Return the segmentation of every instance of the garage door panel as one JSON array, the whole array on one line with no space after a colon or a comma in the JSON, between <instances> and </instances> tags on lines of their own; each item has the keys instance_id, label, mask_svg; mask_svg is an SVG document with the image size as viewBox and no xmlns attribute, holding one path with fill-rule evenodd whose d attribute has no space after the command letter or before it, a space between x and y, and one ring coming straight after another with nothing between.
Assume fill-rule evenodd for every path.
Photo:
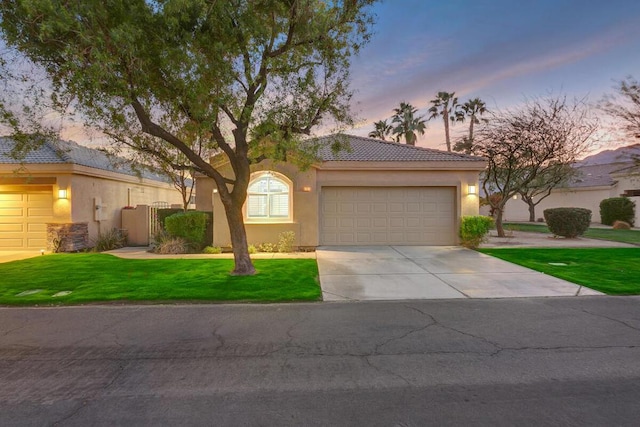
<instances>
[{"instance_id":1,"label":"garage door panel","mask_svg":"<svg viewBox=\"0 0 640 427\"><path fill-rule=\"evenodd\" d=\"M322 217L320 236L321 244L347 245L358 244L388 244L401 245L406 244L451 245L456 243L455 230L455 187L324 187L322 191L321 213Z\"/></svg>"},{"instance_id":2,"label":"garage door panel","mask_svg":"<svg viewBox=\"0 0 640 427\"><path fill-rule=\"evenodd\" d=\"M24 211L22 208L16 207L4 207L0 208L0 217L23 217L24 215Z\"/></svg>"},{"instance_id":3,"label":"garage door panel","mask_svg":"<svg viewBox=\"0 0 640 427\"><path fill-rule=\"evenodd\" d=\"M53 221L53 200L52 191L30 191L19 193L0 193L0 248L23 250L41 248L46 247L46 223Z\"/></svg>"}]
</instances>

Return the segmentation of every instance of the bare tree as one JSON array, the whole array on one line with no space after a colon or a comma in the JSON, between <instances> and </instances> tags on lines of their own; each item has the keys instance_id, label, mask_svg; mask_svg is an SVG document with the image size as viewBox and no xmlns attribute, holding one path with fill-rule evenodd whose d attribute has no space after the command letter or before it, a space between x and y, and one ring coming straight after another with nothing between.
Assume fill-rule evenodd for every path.
<instances>
[{"instance_id":1,"label":"bare tree","mask_svg":"<svg viewBox=\"0 0 640 427\"><path fill-rule=\"evenodd\" d=\"M606 95L600 103L600 108L608 114L619 121L621 129L629 136L633 138L640 138L640 83L631 76L619 82L615 87L617 94L613 95Z\"/></svg>"},{"instance_id":2,"label":"bare tree","mask_svg":"<svg viewBox=\"0 0 640 427\"><path fill-rule=\"evenodd\" d=\"M488 202L495 213L498 236L504 237L503 220L504 207L509 199L522 192L533 197L533 193L552 184L550 171L556 168L571 165L590 145L591 138L597 128L597 123L590 115L584 100L568 101L565 96L555 97L537 98L527 102L520 108L514 110L492 113L490 121L483 125L474 139L473 153L487 158L488 167L483 176L483 186ZM501 197L490 197L498 193Z\"/></svg>"},{"instance_id":3,"label":"bare tree","mask_svg":"<svg viewBox=\"0 0 640 427\"><path fill-rule=\"evenodd\" d=\"M527 204L529 212L529 222L536 222L536 215L535 210L537 205L550 195L553 189L568 182L576 173L575 169L570 164L558 163L556 164L550 163L548 167L543 170L533 181L523 187L518 191L524 203Z\"/></svg>"}]
</instances>

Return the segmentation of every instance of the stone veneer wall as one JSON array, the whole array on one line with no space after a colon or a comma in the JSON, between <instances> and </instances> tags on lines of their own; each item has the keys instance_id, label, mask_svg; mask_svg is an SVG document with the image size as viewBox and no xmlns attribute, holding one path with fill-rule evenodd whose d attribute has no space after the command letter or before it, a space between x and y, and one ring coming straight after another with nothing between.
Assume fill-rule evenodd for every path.
<instances>
[{"instance_id":1,"label":"stone veneer wall","mask_svg":"<svg viewBox=\"0 0 640 427\"><path fill-rule=\"evenodd\" d=\"M89 243L88 222L83 222L79 223L47 223L47 249L53 252L73 252L89 248Z\"/></svg>"}]
</instances>

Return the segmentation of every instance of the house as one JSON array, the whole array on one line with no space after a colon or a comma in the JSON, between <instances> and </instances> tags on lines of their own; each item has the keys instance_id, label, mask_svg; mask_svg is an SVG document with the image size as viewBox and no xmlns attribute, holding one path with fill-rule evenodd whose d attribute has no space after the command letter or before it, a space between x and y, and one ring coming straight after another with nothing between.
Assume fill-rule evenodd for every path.
<instances>
[{"instance_id":1,"label":"house","mask_svg":"<svg viewBox=\"0 0 640 427\"><path fill-rule=\"evenodd\" d=\"M625 196L636 202L636 214L635 225L640 224L640 167L634 159L640 155L640 143L615 150L608 150L589 157L574 165L575 175L567 183L552 190L551 194L536 206L536 219L543 217L543 211L548 208L565 207L578 207L592 210L592 222L601 223L599 207L601 201L607 198ZM529 221L528 205L518 197L508 201L505 208L504 217L505 221ZM488 207L482 207L481 212L488 215Z\"/></svg>"},{"instance_id":2,"label":"house","mask_svg":"<svg viewBox=\"0 0 640 427\"><path fill-rule=\"evenodd\" d=\"M29 250L52 249L56 239L60 242L60 232L74 237L67 240L70 245L66 250L78 250L91 245L91 241L101 232L121 227L121 211L124 207L160 202L164 204L181 203L181 195L165 177L145 170L139 172L98 150L65 141L48 141L39 148L30 152L21 160L16 160L9 155L15 144L10 138L0 138L0 250Z\"/></svg>"},{"instance_id":3,"label":"house","mask_svg":"<svg viewBox=\"0 0 640 427\"><path fill-rule=\"evenodd\" d=\"M300 170L292 164L266 161L253 165L247 200L244 206L244 218L249 244L277 243L279 234L285 231L295 231L297 247L312 248L322 245L453 245L458 243L458 227L462 216L478 214L479 204L477 189L479 172L485 169L486 163L483 158L355 136L340 136L348 141L348 149L336 153L329 148L336 136L318 138L320 160L307 170ZM212 179L203 177L197 179L198 195L197 210L213 211L213 245L230 247L230 237L225 212ZM229 175L231 168L226 163L223 171Z\"/></svg>"}]
</instances>

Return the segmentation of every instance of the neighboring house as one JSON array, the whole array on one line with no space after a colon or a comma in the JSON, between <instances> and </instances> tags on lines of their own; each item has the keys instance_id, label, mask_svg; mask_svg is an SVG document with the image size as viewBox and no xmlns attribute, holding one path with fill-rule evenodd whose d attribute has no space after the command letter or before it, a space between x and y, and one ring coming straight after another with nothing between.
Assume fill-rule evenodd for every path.
<instances>
[{"instance_id":1,"label":"neighboring house","mask_svg":"<svg viewBox=\"0 0 640 427\"><path fill-rule=\"evenodd\" d=\"M51 234L47 243L47 224L61 224L64 229L77 225L85 228L89 243L102 232L121 227L121 211L123 207L160 202L167 204L181 204L181 195L164 176L145 171L138 174L124 163L118 164L103 152L66 141L47 142L38 149L28 153L24 159L17 160L8 156L15 143L7 138L0 138L0 250L29 250L52 249ZM81 243L73 248L80 249Z\"/></svg>"},{"instance_id":2,"label":"neighboring house","mask_svg":"<svg viewBox=\"0 0 640 427\"><path fill-rule=\"evenodd\" d=\"M482 158L355 136L347 136L350 148L337 153L332 152L330 145L333 137L325 137L317 140L322 146L319 152L320 161L304 172L291 164L265 161L253 166L244 212L248 243L253 244L277 242L280 232L293 231L296 235L296 247L309 248L325 245L457 245L458 241L458 227L462 216L478 214L479 200L477 194L478 176L487 164ZM213 245L226 247L230 246L230 236L225 212L212 179L201 177L197 179L198 194L197 210L214 211ZM232 170L227 163L225 172Z\"/></svg>"},{"instance_id":3,"label":"neighboring house","mask_svg":"<svg viewBox=\"0 0 640 427\"><path fill-rule=\"evenodd\" d=\"M577 172L576 176L566 184L553 190L549 196L536 206L536 218L543 218L543 211L548 208L565 207L579 207L588 209L592 211L592 222L601 223L599 207L601 201L610 197L628 196L636 202L636 225L640 224L639 218L640 202L640 169L634 161L612 163L579 165L575 168ZM528 205L518 197L516 200L508 200L503 218L507 221L529 221ZM488 215L488 209L484 206L481 213Z\"/></svg>"}]
</instances>

